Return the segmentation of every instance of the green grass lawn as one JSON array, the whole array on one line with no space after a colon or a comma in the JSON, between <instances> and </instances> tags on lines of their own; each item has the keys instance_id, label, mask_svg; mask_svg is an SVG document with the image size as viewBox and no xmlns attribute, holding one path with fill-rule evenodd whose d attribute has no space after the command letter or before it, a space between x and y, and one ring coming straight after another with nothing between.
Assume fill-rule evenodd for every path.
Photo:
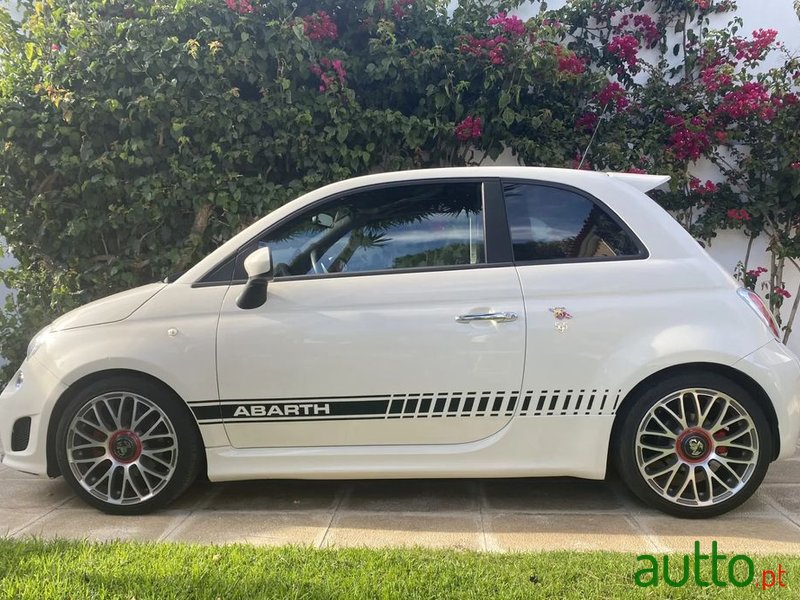
<instances>
[{"instance_id":1,"label":"green grass lawn","mask_svg":"<svg viewBox=\"0 0 800 600\"><path fill-rule=\"evenodd\" d=\"M662 581L658 586L640 589L633 582L634 571L642 567L634 555L605 552L564 552L503 554L453 551L387 549L383 550L352 549L322 550L300 547L261 548L243 545L207 546L161 543L96 543L0 539L0 598L144 599L149 598L235 599L272 598L405 598L479 598L483 599L556 598L645 598L762 597L766 594L795 599L800 593L800 557L753 556L758 581L763 569L776 569L779 562L787 573L782 577L789 587L764 592L752 585L742 588L698 587L691 576L685 587L671 588ZM704 578L710 579L710 569L705 561Z\"/></svg>"}]
</instances>

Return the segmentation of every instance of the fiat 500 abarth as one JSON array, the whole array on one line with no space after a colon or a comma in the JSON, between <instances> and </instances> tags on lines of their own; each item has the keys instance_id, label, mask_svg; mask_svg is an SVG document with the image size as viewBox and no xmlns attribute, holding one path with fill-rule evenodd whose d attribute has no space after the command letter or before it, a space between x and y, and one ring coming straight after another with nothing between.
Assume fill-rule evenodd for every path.
<instances>
[{"instance_id":1,"label":"fiat 500 abarth","mask_svg":"<svg viewBox=\"0 0 800 600\"><path fill-rule=\"evenodd\" d=\"M112 514L144 513L173 501L203 471L211 481L269 478L421 478L563 476L602 479L611 463L636 496L667 513L685 517L716 516L744 502L760 484L771 462L794 453L800 426L800 362L779 340L777 327L756 293L741 288L669 214L644 194L668 177L535 168L475 167L376 174L329 185L285 205L239 233L182 275L96 301L61 317L33 337L23 364L0 397L0 432L5 464L20 471L65 478L84 501Z\"/></svg>"}]
</instances>

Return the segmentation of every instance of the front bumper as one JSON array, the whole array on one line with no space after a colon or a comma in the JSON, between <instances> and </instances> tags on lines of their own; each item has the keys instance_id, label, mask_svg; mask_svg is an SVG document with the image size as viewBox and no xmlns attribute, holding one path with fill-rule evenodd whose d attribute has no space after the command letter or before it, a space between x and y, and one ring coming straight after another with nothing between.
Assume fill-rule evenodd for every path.
<instances>
[{"instance_id":1,"label":"front bumper","mask_svg":"<svg viewBox=\"0 0 800 600\"><path fill-rule=\"evenodd\" d=\"M777 458L789 458L795 453L800 432L800 361L794 353L777 341L774 340L737 362L734 367L752 378L762 387L771 401L776 414L780 448Z\"/></svg>"},{"instance_id":2,"label":"front bumper","mask_svg":"<svg viewBox=\"0 0 800 600\"><path fill-rule=\"evenodd\" d=\"M2 464L16 470L43 476L47 474L47 429L53 407L66 388L55 376L34 357L25 360L21 367L24 377L22 385L18 389L15 384L16 375L0 395L0 446L3 450ZM17 451L12 450L12 430L17 420L25 417L31 418L29 441L25 448Z\"/></svg>"}]
</instances>

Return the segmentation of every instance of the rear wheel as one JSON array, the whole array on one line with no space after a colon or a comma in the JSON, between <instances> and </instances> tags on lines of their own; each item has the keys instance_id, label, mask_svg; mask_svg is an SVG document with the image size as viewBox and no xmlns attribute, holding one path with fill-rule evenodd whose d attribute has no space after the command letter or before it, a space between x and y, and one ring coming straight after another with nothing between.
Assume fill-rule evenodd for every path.
<instances>
[{"instance_id":1,"label":"rear wheel","mask_svg":"<svg viewBox=\"0 0 800 600\"><path fill-rule=\"evenodd\" d=\"M770 430L762 409L747 390L730 380L714 373L694 372L672 377L657 384L630 401L634 403L624 418L615 445L615 457L620 475L632 491L647 503L663 511L680 517L697 518L719 515L740 505L752 495L765 476L772 454Z\"/></svg>"},{"instance_id":2,"label":"rear wheel","mask_svg":"<svg viewBox=\"0 0 800 600\"><path fill-rule=\"evenodd\" d=\"M142 514L165 505L182 493L196 478L200 462L199 455L201 445L191 416L182 401L167 389L153 382L128 376L116 376L93 383L79 392L69 401L56 434L56 452L61 474L83 500L105 512L113 514Z\"/></svg>"}]
</instances>

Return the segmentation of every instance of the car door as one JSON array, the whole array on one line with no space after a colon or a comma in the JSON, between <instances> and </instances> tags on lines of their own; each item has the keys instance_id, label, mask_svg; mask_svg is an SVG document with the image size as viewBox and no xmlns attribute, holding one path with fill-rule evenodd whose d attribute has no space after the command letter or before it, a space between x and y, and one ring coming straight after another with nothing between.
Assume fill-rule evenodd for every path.
<instances>
[{"instance_id":1,"label":"car door","mask_svg":"<svg viewBox=\"0 0 800 600\"><path fill-rule=\"evenodd\" d=\"M515 409L523 372L525 325L520 283L513 266L500 250L508 241L499 182L436 180L362 189L317 203L277 224L239 252L238 263L256 247L271 247L274 279L269 283L266 303L250 311L238 308L235 301L244 285L232 284L223 302L218 329L217 358L222 417L230 440L235 447L272 447L383 444L449 444L473 441L492 435L508 423Z\"/></svg>"}]
</instances>

